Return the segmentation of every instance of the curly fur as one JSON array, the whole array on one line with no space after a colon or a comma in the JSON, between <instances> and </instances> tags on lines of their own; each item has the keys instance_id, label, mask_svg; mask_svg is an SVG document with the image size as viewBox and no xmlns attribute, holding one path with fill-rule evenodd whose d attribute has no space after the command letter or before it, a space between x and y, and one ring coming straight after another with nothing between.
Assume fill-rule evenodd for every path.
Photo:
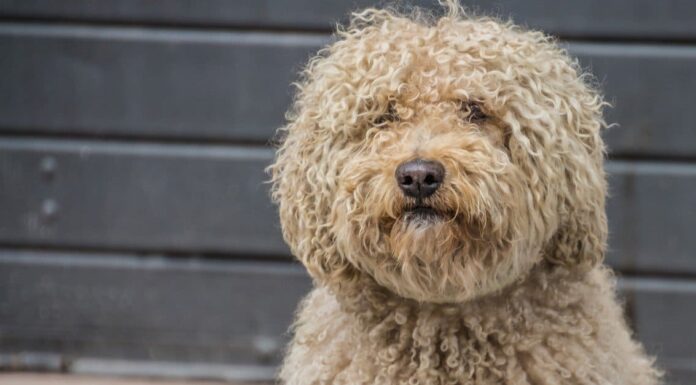
<instances>
[{"instance_id":1,"label":"curly fur","mask_svg":"<svg viewBox=\"0 0 696 385\"><path fill-rule=\"evenodd\" d=\"M280 130L285 138L270 169L285 240L315 280L316 287L302 305L281 377L286 384L656 384L659 374L630 335L614 295L613 277L601 263L606 247L604 149L601 137L603 100L574 61L548 36L489 18L469 16L453 0L446 3L448 14L438 18L373 9L353 14L350 24L337 32L337 40L319 52L305 68L288 124ZM413 158L436 159L445 169L445 183L424 202L439 213L438 221L415 221L406 214L415 201L401 193L394 179L396 166ZM468 106L475 101L489 118L481 121L470 119Z\"/></svg>"}]
</instances>

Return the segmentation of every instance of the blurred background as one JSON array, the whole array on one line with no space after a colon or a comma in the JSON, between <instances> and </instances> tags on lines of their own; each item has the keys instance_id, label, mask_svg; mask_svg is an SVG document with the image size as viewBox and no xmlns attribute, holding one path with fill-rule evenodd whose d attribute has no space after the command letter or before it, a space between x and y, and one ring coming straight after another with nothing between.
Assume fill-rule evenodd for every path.
<instances>
[{"instance_id":1,"label":"blurred background","mask_svg":"<svg viewBox=\"0 0 696 385\"><path fill-rule=\"evenodd\" d=\"M274 156L269 142L291 100L291 85L303 63L330 39L331 28L352 10L376 3L369 0L244 0L0 0L0 368L6 371L49 371L75 373L257 381L270 381L280 359L294 308L312 284L300 265L293 262L281 238L276 212L269 199L264 168ZM606 132L611 192L609 211L611 234L608 262L618 270L627 315L639 338L668 372L670 384L689 384L696 373L696 2L685 0L526 0L464 0L467 6L554 34L596 76L613 108L607 111L608 122L620 124ZM435 1L410 1L432 9Z\"/></svg>"}]
</instances>

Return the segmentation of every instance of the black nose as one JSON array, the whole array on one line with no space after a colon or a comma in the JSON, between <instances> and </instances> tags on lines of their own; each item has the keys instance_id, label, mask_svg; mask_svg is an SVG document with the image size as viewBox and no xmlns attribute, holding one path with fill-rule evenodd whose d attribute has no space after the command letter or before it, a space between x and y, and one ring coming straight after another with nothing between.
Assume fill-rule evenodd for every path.
<instances>
[{"instance_id":1,"label":"black nose","mask_svg":"<svg viewBox=\"0 0 696 385\"><path fill-rule=\"evenodd\" d=\"M405 195L420 199L425 198L433 194L438 189L442 182L444 177L444 167L439 162L419 159L416 159L400 164L396 170L395 176L398 184Z\"/></svg>"}]
</instances>

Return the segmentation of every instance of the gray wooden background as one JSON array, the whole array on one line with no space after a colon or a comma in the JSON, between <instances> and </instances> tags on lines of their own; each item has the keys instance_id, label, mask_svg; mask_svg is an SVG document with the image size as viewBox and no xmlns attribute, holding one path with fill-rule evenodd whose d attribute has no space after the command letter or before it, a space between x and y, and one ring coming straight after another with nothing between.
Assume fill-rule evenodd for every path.
<instances>
[{"instance_id":1,"label":"gray wooden background","mask_svg":"<svg viewBox=\"0 0 696 385\"><path fill-rule=\"evenodd\" d=\"M228 0L0 0L0 367L95 372L147 373L189 376L268 378L279 360L294 307L311 285L304 271L291 260L281 238L274 208L269 202L263 169L273 156L267 140L282 122L290 97L290 85L302 63L329 39L332 26L352 9L374 3L369 0L232 1ZM621 124L605 134L609 145L611 248L609 262L620 271L628 315L639 337L669 372L672 383L687 384L696 372L696 3L686 0L476 1L469 5L557 35L600 80L608 98L615 106L608 114L609 121Z\"/></svg>"}]
</instances>

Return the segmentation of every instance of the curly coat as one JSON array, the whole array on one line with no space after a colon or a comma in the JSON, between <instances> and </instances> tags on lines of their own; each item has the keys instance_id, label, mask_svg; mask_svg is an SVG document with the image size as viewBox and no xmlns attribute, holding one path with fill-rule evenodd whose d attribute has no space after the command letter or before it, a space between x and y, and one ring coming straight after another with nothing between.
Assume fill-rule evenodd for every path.
<instances>
[{"instance_id":1,"label":"curly coat","mask_svg":"<svg viewBox=\"0 0 696 385\"><path fill-rule=\"evenodd\" d=\"M615 284L611 271L602 265L606 244L604 146L601 137L603 100L574 61L549 36L490 18L469 16L452 0L445 15L435 19L417 11L405 15L389 9L369 9L352 15L350 24L306 66L286 126L279 130L284 137L271 170L274 200L278 203L284 238L315 280L316 287L302 303L294 329L295 333L280 376L285 384L656 384L660 375L639 344L633 341L614 294ZM417 202L401 193L393 176L398 165L415 158L436 160L444 166L445 180L435 194ZM409 212L416 204L431 207L438 219L416 220Z\"/></svg>"}]
</instances>

